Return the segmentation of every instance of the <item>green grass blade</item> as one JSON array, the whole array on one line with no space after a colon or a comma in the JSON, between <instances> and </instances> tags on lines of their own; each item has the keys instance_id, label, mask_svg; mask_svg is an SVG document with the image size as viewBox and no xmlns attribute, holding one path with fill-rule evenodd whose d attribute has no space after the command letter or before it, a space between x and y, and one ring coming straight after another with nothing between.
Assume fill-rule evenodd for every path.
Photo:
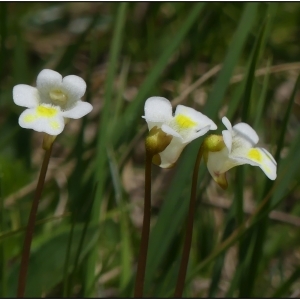
<instances>
[{"instance_id":1,"label":"green grass blade","mask_svg":"<svg viewBox=\"0 0 300 300\"><path fill-rule=\"evenodd\" d=\"M244 280L244 284L240 291L240 297L250 297L252 292L257 271L258 271L259 262L262 256L262 249L269 221L267 216L257 224L253 234L252 241L255 245L251 254L251 258L249 261L248 272L246 277ZM300 76L298 78L295 84L293 92L290 98L283 122L282 130L279 137L278 144L277 142L278 147L275 155L275 159L279 165L280 153L281 149L282 149L288 121L290 116L292 104L293 104L299 82ZM265 196L273 184L268 181L267 180L264 194ZM270 205L265 206L265 210L268 210Z\"/></svg>"},{"instance_id":2,"label":"green grass blade","mask_svg":"<svg viewBox=\"0 0 300 300\"><path fill-rule=\"evenodd\" d=\"M244 94L242 100L242 110L241 117L242 121L247 123L249 118L249 109L252 98L251 96L255 79L255 72L262 44L264 42L263 37L267 38L265 35L266 23L264 22L260 29L253 48L247 73L245 80L245 87ZM235 206L236 214L237 221L239 225L243 222L244 218L244 209L243 205L244 201L244 171L245 169L242 165L236 172L237 176L236 181L237 183L234 201L233 205ZM248 251L252 248L249 246L247 237L241 240L239 247L239 268L243 269L246 259ZM233 283L237 283L239 281L240 285L240 290L244 290L244 283L247 282L248 274L244 274L244 272L240 270L240 276L238 271L235 276L239 276L240 280L233 281ZM244 276L246 278L244 281Z\"/></svg>"},{"instance_id":3,"label":"green grass blade","mask_svg":"<svg viewBox=\"0 0 300 300\"><path fill-rule=\"evenodd\" d=\"M294 87L293 91L289 100L288 106L283 120L282 129L280 133L279 140L278 140L276 153L274 157L277 163L278 165L280 161L280 154L283 147L289 119L291 114L292 109L294 102L296 94L297 93L300 80L300 74L299 74Z\"/></svg>"},{"instance_id":4,"label":"green grass blade","mask_svg":"<svg viewBox=\"0 0 300 300\"><path fill-rule=\"evenodd\" d=\"M275 299L289 297L291 296L288 294L288 291L291 286L294 282L300 278L300 268L297 268L286 281L279 286L275 292L270 298L273 299Z\"/></svg>"},{"instance_id":5,"label":"green grass blade","mask_svg":"<svg viewBox=\"0 0 300 300\"><path fill-rule=\"evenodd\" d=\"M86 38L89 34L90 32L95 26L98 20L100 14L96 14L91 21L89 25L85 31L81 33L75 43L68 46L59 62L56 67L57 71L62 73L67 72L71 69L74 58L77 53L79 48L83 43Z\"/></svg>"},{"instance_id":6,"label":"green grass blade","mask_svg":"<svg viewBox=\"0 0 300 300\"><path fill-rule=\"evenodd\" d=\"M207 102L207 104L204 110L204 114L208 115L211 118L215 119L219 108L224 96L235 67L238 61L239 56L244 46L247 37L249 32L254 24L255 17L257 9L257 3L247 3L244 10L240 21L237 29L232 40L231 45L224 61L223 67L218 77L213 89L212 93L210 93Z\"/></svg>"},{"instance_id":7,"label":"green grass blade","mask_svg":"<svg viewBox=\"0 0 300 300\"><path fill-rule=\"evenodd\" d=\"M116 25L114 30L110 53L108 72L105 84L104 105L101 116L101 121L99 125L98 135L96 164L97 168L96 175L96 179L98 182L97 190L92 215L92 223L94 224L99 221L101 205L105 186L107 165L106 148L107 139L106 128L110 115L113 92L113 85L116 72L116 69L122 44L124 26L126 15L126 11L128 3L121 3L118 9L116 20ZM85 290L85 296L88 297L94 296L94 291L93 286L95 274L95 268L97 260L97 248L95 248L90 255L87 267ZM92 290L92 294L87 292Z\"/></svg>"},{"instance_id":8,"label":"green grass blade","mask_svg":"<svg viewBox=\"0 0 300 300\"><path fill-rule=\"evenodd\" d=\"M0 296L1 298L5 298L6 292L6 273L7 273L6 269L5 248L5 241L0 242L0 288L1 286L0 292ZM2 169L0 164L0 233L4 232L5 230L5 224L4 215L5 217L4 210L4 202L2 190Z\"/></svg>"},{"instance_id":9,"label":"green grass blade","mask_svg":"<svg viewBox=\"0 0 300 300\"><path fill-rule=\"evenodd\" d=\"M264 77L263 85L259 100L258 101L256 111L256 116L254 122L254 126L252 127L256 128L258 127L261 121L263 112L264 105L266 101L267 88L268 88L270 73L269 74L269 69L271 65L271 59L269 59L267 65L267 71L265 76Z\"/></svg>"},{"instance_id":10,"label":"green grass blade","mask_svg":"<svg viewBox=\"0 0 300 300\"><path fill-rule=\"evenodd\" d=\"M193 7L187 17L185 22L158 59L156 63L147 76L139 90L138 94L133 101L126 110L123 117L120 119L119 126L116 127L115 133L113 139L114 145L120 138L124 133L126 127L126 134L129 135L132 131L136 129L136 119L140 116L143 109L144 103L151 90L158 80L165 68L168 63L170 58L177 49L192 26L197 20L201 11L202 11L206 3L198 3L193 5Z\"/></svg>"},{"instance_id":11,"label":"green grass blade","mask_svg":"<svg viewBox=\"0 0 300 300\"><path fill-rule=\"evenodd\" d=\"M6 52L7 52L5 44L7 35L7 3L3 2L1 2L0 5L0 76L5 73L6 60L7 62L6 56Z\"/></svg>"},{"instance_id":12,"label":"green grass blade","mask_svg":"<svg viewBox=\"0 0 300 300\"><path fill-rule=\"evenodd\" d=\"M116 202L119 207L120 211L120 225L121 247L121 264L120 269L121 267L120 282L120 290L124 289L128 283L131 277L132 273L132 258L131 243L129 226L129 222L127 213L125 209L125 204L124 202L122 188L120 175L118 170L118 166L115 155L111 147L108 147L107 151L113 184L114 186Z\"/></svg>"},{"instance_id":13,"label":"green grass blade","mask_svg":"<svg viewBox=\"0 0 300 300\"><path fill-rule=\"evenodd\" d=\"M208 298L215 298L219 287L219 282L221 278L221 273L223 268L225 256L225 253L217 257L214 266L212 275L211 282L209 289ZM226 240L232 233L236 226L236 224L234 216L234 210L232 205L229 212L226 219L227 219L224 231L222 238L222 241Z\"/></svg>"}]
</instances>

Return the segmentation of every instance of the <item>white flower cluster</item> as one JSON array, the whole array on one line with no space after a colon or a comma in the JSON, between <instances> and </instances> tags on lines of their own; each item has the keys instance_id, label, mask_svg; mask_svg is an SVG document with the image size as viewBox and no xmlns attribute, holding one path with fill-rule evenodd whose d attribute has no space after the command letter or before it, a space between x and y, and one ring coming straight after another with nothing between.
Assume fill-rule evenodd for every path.
<instances>
[{"instance_id":1,"label":"white flower cluster","mask_svg":"<svg viewBox=\"0 0 300 300\"><path fill-rule=\"evenodd\" d=\"M148 125L150 131L155 125L168 135L173 137L169 145L159 154L160 158L160 167L165 168L172 167L176 162L185 146L193 140L203 135L209 131L217 129L216 124L206 116L191 108L182 105L178 105L173 117L171 104L167 99L160 97L150 97L145 104L145 119ZM260 167L271 181L276 178L276 171L277 165L272 155L266 149L254 147L260 141L255 131L247 123L239 123L232 127L230 121L224 116L222 120L227 129L222 132L222 137L224 145L221 150L208 152L206 161L208 169L213 178L221 187L226 188L227 184L225 172L235 166L246 164Z\"/></svg>"}]
</instances>

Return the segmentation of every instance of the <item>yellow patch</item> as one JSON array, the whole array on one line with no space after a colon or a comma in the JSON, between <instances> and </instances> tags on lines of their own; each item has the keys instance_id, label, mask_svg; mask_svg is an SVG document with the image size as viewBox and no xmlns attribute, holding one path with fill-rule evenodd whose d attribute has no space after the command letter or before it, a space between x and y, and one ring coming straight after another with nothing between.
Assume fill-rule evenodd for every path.
<instances>
[{"instance_id":1,"label":"yellow patch","mask_svg":"<svg viewBox=\"0 0 300 300\"><path fill-rule=\"evenodd\" d=\"M260 152L258 152L260 151L254 148L252 148L248 153L248 157L253 160L260 162L262 161L262 157Z\"/></svg>"},{"instance_id":2,"label":"yellow patch","mask_svg":"<svg viewBox=\"0 0 300 300\"><path fill-rule=\"evenodd\" d=\"M50 125L52 128L53 129L59 129L60 128L60 124L56 121L52 121L51 120Z\"/></svg>"},{"instance_id":3,"label":"yellow patch","mask_svg":"<svg viewBox=\"0 0 300 300\"><path fill-rule=\"evenodd\" d=\"M175 119L178 125L182 128L186 129L191 128L197 125L197 123L195 122L190 118L186 116L180 114L176 116Z\"/></svg>"},{"instance_id":4,"label":"yellow patch","mask_svg":"<svg viewBox=\"0 0 300 300\"><path fill-rule=\"evenodd\" d=\"M34 121L36 118L36 116L32 114L28 115L27 114L24 118L24 120L26 123L30 123Z\"/></svg>"},{"instance_id":5,"label":"yellow patch","mask_svg":"<svg viewBox=\"0 0 300 300\"><path fill-rule=\"evenodd\" d=\"M49 118L54 117L57 113L57 109L50 107L38 106L36 110L38 118L39 117L44 117Z\"/></svg>"}]
</instances>

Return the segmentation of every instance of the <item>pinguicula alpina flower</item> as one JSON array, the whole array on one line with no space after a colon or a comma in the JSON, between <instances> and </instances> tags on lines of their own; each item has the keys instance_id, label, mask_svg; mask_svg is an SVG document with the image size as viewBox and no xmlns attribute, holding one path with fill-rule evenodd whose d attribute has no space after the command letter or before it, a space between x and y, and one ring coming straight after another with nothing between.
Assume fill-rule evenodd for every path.
<instances>
[{"instance_id":1,"label":"pinguicula alpina flower","mask_svg":"<svg viewBox=\"0 0 300 300\"><path fill-rule=\"evenodd\" d=\"M221 119L227 130L222 130L222 136L212 135L206 138L203 145L204 149L204 158L210 173L213 178L223 189L227 189L227 182L225 172L234 167L239 165L248 164L260 167L269 179L275 180L277 176L276 173L277 165L272 155L264 148L255 147L259 140L259 137L252 127L245 123L238 123L232 127L230 122L225 116Z\"/></svg>"},{"instance_id":2,"label":"pinguicula alpina flower","mask_svg":"<svg viewBox=\"0 0 300 300\"><path fill-rule=\"evenodd\" d=\"M63 131L65 124L65 118L79 119L89 113L93 108L91 104L86 102L81 101L86 89L86 82L81 78L74 75L70 75L63 78L58 72L44 68L37 76L37 88L23 84L16 85L13 89L13 99L16 105L28 108L19 116L19 124L21 127L35 130L39 132L44 132L50 135L56 136Z\"/></svg>"},{"instance_id":3,"label":"pinguicula alpina flower","mask_svg":"<svg viewBox=\"0 0 300 300\"><path fill-rule=\"evenodd\" d=\"M151 97L146 100L144 109L145 111L145 116L143 116L147 122L150 133L157 128L161 133L156 135L161 139L162 151L153 156L153 162L163 168L170 168L175 164L182 151L187 144L211 130L217 129L216 124L206 116L192 108L181 105L177 106L174 116L173 117L172 108L170 101L162 97Z\"/></svg>"}]
</instances>

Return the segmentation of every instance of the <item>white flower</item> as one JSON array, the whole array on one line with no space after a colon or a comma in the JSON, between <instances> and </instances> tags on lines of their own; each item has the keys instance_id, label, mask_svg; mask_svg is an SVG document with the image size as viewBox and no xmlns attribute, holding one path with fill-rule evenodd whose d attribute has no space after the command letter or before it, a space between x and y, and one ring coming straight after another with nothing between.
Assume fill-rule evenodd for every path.
<instances>
[{"instance_id":1,"label":"white flower","mask_svg":"<svg viewBox=\"0 0 300 300\"><path fill-rule=\"evenodd\" d=\"M213 178L221 187L226 188L227 184L225 173L227 171L233 167L240 165L247 164L260 167L269 179L273 180L277 177L276 172L277 164L273 157L266 149L262 148L254 147L260 139L252 127L245 123L239 123L232 127L230 122L225 116L221 120L227 129L222 131L223 139L225 145L222 150L214 152L210 151L207 157L207 166L209 171Z\"/></svg>"},{"instance_id":2,"label":"white flower","mask_svg":"<svg viewBox=\"0 0 300 300\"><path fill-rule=\"evenodd\" d=\"M144 117L148 125L149 131L156 126L169 135L173 137L169 145L159 154L159 158L154 158L154 162L163 168L170 168L175 164L179 156L186 145L195 139L203 135L208 131L218 129L215 123L203 114L191 108L182 105L178 105L175 112L175 115L172 114L172 107L170 101L162 97L151 97L146 100L144 110L145 108L145 115Z\"/></svg>"},{"instance_id":3,"label":"white flower","mask_svg":"<svg viewBox=\"0 0 300 300\"><path fill-rule=\"evenodd\" d=\"M59 73L48 69L44 69L39 74L37 78L37 88L22 84L16 85L13 89L13 99L16 105L28 108L19 116L19 125L24 128L28 128L33 129L39 132L44 132L50 135L58 135L63 131L65 124L65 118L79 119L89 113L93 108L91 104L80 100L84 94L86 89L86 82L81 78L74 75L70 75L63 78Z\"/></svg>"}]
</instances>

